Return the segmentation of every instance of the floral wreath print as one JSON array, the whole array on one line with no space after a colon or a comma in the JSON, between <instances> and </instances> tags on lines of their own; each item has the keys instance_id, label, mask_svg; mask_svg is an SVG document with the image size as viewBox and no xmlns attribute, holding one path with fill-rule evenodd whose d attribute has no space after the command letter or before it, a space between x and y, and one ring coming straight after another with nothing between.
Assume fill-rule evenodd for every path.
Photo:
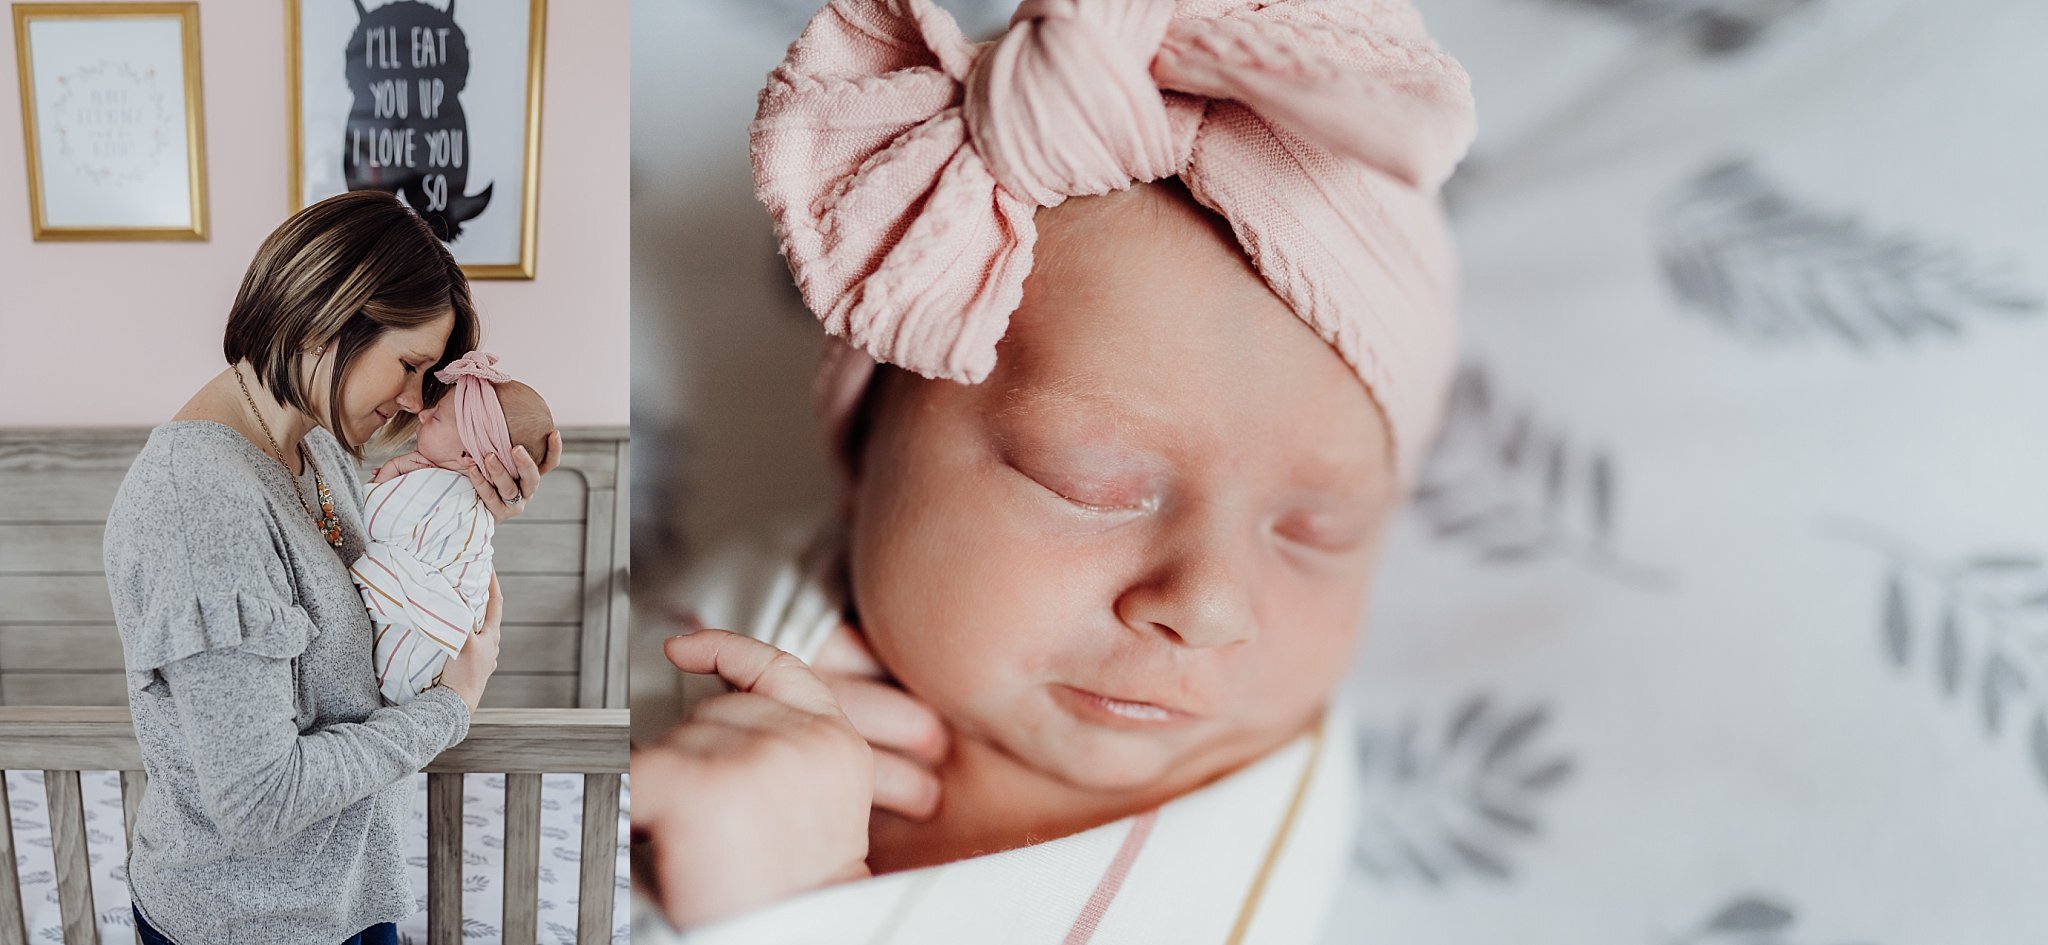
<instances>
[{"instance_id":1,"label":"floral wreath print","mask_svg":"<svg viewBox=\"0 0 2048 945\"><path fill-rule=\"evenodd\" d=\"M132 64L103 60L56 79L59 90L51 105L51 120L57 143L56 152L81 176L100 186L131 183L142 180L152 166L157 165L171 146L171 115L155 68L139 70Z\"/></svg>"}]
</instances>

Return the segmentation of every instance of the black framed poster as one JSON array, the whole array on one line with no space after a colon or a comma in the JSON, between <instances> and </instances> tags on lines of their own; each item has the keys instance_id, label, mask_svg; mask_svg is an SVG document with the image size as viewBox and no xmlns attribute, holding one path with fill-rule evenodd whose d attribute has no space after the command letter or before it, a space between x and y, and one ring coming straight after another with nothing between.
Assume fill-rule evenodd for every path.
<instances>
[{"instance_id":1,"label":"black framed poster","mask_svg":"<svg viewBox=\"0 0 2048 945\"><path fill-rule=\"evenodd\" d=\"M546 3L538 0L286 0L292 137L291 206L295 210L344 190L379 189L395 193L430 223L471 278L533 278L536 245L540 108Z\"/></svg>"}]
</instances>

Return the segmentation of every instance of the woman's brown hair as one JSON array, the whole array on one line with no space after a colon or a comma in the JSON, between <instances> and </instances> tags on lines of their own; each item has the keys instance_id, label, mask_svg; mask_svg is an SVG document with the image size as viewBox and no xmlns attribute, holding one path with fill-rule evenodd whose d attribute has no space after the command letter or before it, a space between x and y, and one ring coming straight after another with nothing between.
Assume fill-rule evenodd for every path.
<instances>
[{"instance_id":1,"label":"woman's brown hair","mask_svg":"<svg viewBox=\"0 0 2048 945\"><path fill-rule=\"evenodd\" d=\"M250 361L262 386L286 405L313 415L313 399L301 354L325 344L335 359L328 395L328 415L322 423L358 459L364 444L347 443L341 420L341 388L354 359L386 330L418 327L453 309L455 320L446 349L422 382L424 404L436 404L446 389L432 374L476 346L479 330L467 280L450 253L422 218L388 192L350 191L321 201L294 214L265 239L246 273L229 315L223 347L228 364ZM416 420L404 415L385 427L386 438L407 436Z\"/></svg>"}]
</instances>

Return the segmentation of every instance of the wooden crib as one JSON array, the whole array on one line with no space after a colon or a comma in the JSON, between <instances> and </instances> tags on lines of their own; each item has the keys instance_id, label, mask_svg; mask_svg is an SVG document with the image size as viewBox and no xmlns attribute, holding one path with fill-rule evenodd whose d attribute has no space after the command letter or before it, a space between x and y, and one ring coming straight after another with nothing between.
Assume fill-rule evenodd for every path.
<instances>
[{"instance_id":1,"label":"wooden crib","mask_svg":"<svg viewBox=\"0 0 2048 945\"><path fill-rule=\"evenodd\" d=\"M52 430L0 430L0 705L126 705L121 648L103 575L103 525L120 482L147 436L147 430ZM627 436L624 428L565 428L563 463L546 478L526 513L501 528L496 541L497 566L508 604L500 665L487 690L486 706L625 708L626 653Z\"/></svg>"},{"instance_id":2,"label":"wooden crib","mask_svg":"<svg viewBox=\"0 0 2048 945\"><path fill-rule=\"evenodd\" d=\"M479 771L506 775L504 942L536 942L541 774L582 773L585 779L576 940L584 944L610 942L620 780L627 767L626 657L627 435L624 428L571 428L564 431L564 458L524 514L499 530L496 562L509 604L500 661L466 741L440 756L428 769L428 941L437 945L461 942L463 775ZM0 430L0 770L44 771L59 903L66 945L98 942L87 861L80 772L118 770L126 822L146 786L127 710L122 655L101 564L101 535L116 489L148 433L144 430ZM26 942L5 782L0 779L0 945Z\"/></svg>"},{"instance_id":3,"label":"wooden crib","mask_svg":"<svg viewBox=\"0 0 2048 945\"><path fill-rule=\"evenodd\" d=\"M578 945L604 945L611 941L621 775L627 771L627 711L622 709L480 709L465 740L428 765L428 943L454 945L462 940L463 774L475 772L504 773L506 814L503 942L537 942L542 773L576 772L584 774L583 823L579 861ZM125 707L0 707L0 770L44 770L65 945L99 945L90 886L81 771L119 771L125 822L132 838L133 815L147 781ZM10 822L0 815L0 945L27 945ZM0 813L8 810L7 788L0 780Z\"/></svg>"}]
</instances>

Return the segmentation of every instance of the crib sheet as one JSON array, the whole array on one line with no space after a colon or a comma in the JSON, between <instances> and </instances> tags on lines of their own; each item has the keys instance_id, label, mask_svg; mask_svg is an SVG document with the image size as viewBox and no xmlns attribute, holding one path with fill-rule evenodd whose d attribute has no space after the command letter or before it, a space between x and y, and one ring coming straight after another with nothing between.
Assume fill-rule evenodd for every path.
<instances>
[{"instance_id":1,"label":"crib sheet","mask_svg":"<svg viewBox=\"0 0 2048 945\"><path fill-rule=\"evenodd\" d=\"M1449 193L1462 257L1464 362L1438 448L1380 558L1372 623L1354 678L1365 798L1352 873L1323 945L1423 942L1432 945L1790 945L2048 942L2048 497L2042 404L2048 403L2048 124L2048 84L2037 53L2048 6L2029 0L1927 4L1903 0L1416 0L1436 36L1471 70L1483 132Z\"/></svg>"},{"instance_id":2,"label":"crib sheet","mask_svg":"<svg viewBox=\"0 0 2048 945\"><path fill-rule=\"evenodd\" d=\"M572 774L543 775L539 881L538 945L574 945L577 921L583 777ZM499 942L503 901L504 775L470 773L464 780L463 907L464 939L479 942ZM118 773L86 771L81 778L95 908L102 941L114 945L135 940L124 868L126 853ZM5 774L29 941L38 943L63 941L42 772L9 771ZM426 775L416 776L411 818L415 824L407 860L417 911L398 925L401 943L424 943L426 927ZM628 941L627 821L631 788L622 788L611 941L620 945Z\"/></svg>"}]
</instances>

